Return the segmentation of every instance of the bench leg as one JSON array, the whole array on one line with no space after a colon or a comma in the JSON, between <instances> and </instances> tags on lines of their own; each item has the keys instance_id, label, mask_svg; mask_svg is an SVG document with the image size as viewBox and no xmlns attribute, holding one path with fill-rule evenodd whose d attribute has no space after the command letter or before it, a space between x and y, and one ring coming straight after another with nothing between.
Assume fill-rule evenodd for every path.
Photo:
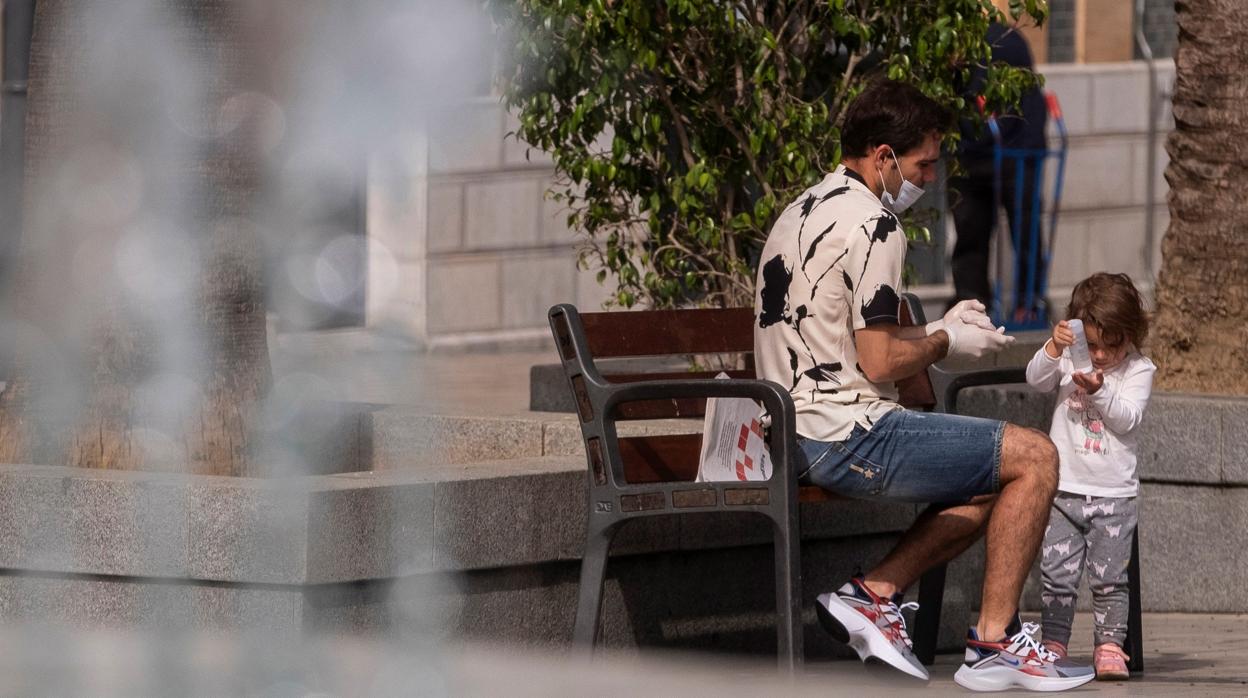
<instances>
[{"instance_id":1,"label":"bench leg","mask_svg":"<svg viewBox=\"0 0 1248 698\"><path fill-rule=\"evenodd\" d=\"M605 569L614 528L607 527L596 531L590 529L587 538L581 569L578 593L578 601L573 636L573 645L592 651L597 639Z\"/></svg>"},{"instance_id":2,"label":"bench leg","mask_svg":"<svg viewBox=\"0 0 1248 698\"><path fill-rule=\"evenodd\" d=\"M919 609L916 615L913 637L916 657L926 666L934 663L940 625L940 621L946 576L946 565L942 564L929 570L921 577L919 592Z\"/></svg>"},{"instance_id":3,"label":"bench leg","mask_svg":"<svg viewBox=\"0 0 1248 698\"><path fill-rule=\"evenodd\" d=\"M801 667L804 659L803 640L803 627L801 615L801 587L800 542L796 527L784 525L776 520L775 525L775 559L777 619L777 645L779 665L782 671L795 672Z\"/></svg>"},{"instance_id":4,"label":"bench leg","mask_svg":"<svg viewBox=\"0 0 1248 698\"><path fill-rule=\"evenodd\" d=\"M1141 589L1139 555L1139 529L1138 523L1132 543L1131 559L1128 566L1129 592L1129 603L1127 633L1125 650L1129 656L1128 669L1133 677L1142 674L1144 669L1143 656L1144 652L1143 639Z\"/></svg>"}]
</instances>

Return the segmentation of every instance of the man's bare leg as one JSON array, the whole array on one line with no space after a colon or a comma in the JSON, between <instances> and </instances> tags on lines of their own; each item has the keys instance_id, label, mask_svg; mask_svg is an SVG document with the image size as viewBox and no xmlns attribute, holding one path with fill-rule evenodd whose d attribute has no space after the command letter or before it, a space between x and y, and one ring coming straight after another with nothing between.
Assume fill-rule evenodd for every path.
<instances>
[{"instance_id":1,"label":"man's bare leg","mask_svg":"<svg viewBox=\"0 0 1248 698\"><path fill-rule=\"evenodd\" d=\"M996 498L991 496L977 499L971 503L939 509L929 508L920 515L898 543L878 565L864 576L864 582L875 594L887 597L896 592L907 588L927 570L949 561L961 554L983 534Z\"/></svg>"},{"instance_id":2,"label":"man's bare leg","mask_svg":"<svg viewBox=\"0 0 1248 698\"><path fill-rule=\"evenodd\" d=\"M1039 551L1058 483L1058 457L1056 449L1047 435L1035 430L1007 425L1002 453L1001 479L1003 486L987 528L987 552L980 615L977 630L978 637L992 641L1002 638L1017 610L1024 582Z\"/></svg>"},{"instance_id":3,"label":"man's bare leg","mask_svg":"<svg viewBox=\"0 0 1248 698\"><path fill-rule=\"evenodd\" d=\"M1000 475L1001 491L995 498L980 498L973 502L936 511L925 511L884 559L865 576L865 583L876 594L887 597L910 586L928 569L953 559L973 543L986 528L988 537L980 620L977 629L980 637L997 639L1001 637L1016 611L1023 584L1041 544L1044 527L1057 485L1057 452L1046 434L1008 423L1003 437Z\"/></svg>"}]
</instances>

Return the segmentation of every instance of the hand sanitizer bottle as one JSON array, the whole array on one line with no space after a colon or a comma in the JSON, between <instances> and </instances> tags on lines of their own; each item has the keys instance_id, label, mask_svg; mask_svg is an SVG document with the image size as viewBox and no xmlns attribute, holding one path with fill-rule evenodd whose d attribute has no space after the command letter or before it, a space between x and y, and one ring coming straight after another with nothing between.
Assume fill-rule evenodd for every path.
<instances>
[{"instance_id":1,"label":"hand sanitizer bottle","mask_svg":"<svg viewBox=\"0 0 1248 698\"><path fill-rule=\"evenodd\" d=\"M1089 373L1093 372L1093 366L1091 361L1084 328L1082 320L1070 318L1067 322L1069 328L1075 336L1075 342L1070 348L1070 354L1076 372Z\"/></svg>"}]
</instances>

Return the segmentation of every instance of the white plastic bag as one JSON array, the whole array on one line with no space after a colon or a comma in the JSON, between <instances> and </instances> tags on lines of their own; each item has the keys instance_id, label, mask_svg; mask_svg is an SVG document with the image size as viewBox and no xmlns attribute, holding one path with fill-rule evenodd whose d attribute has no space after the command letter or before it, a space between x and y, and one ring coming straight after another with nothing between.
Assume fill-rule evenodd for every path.
<instances>
[{"instance_id":1,"label":"white plastic bag","mask_svg":"<svg viewBox=\"0 0 1248 698\"><path fill-rule=\"evenodd\" d=\"M733 481L757 481L769 479L772 471L772 464L763 438L762 423L762 408L753 400L746 398L710 398L707 402L697 482ZM716 379L730 378L722 372Z\"/></svg>"}]
</instances>

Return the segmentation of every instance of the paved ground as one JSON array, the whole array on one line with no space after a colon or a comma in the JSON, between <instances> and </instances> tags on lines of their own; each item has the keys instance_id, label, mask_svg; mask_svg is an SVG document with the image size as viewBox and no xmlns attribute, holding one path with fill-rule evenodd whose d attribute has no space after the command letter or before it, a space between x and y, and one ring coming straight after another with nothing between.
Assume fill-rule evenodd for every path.
<instances>
[{"instance_id":1,"label":"paved ground","mask_svg":"<svg viewBox=\"0 0 1248 698\"><path fill-rule=\"evenodd\" d=\"M564 649L536 650L483 645L436 646L429 637L397 637L387 641L344 636L309 636L304 642L276 641L262 633L133 633L76 628L9 627L0 633L0 696L127 696L238 695L298 698L309 696L453 696L512 697L584 696L711 697L968 695L951 681L958 658L942 656L930 682L919 682L884 666L848 661L812 661L797 679L778 676L773 662L758 659L651 651L586 659L568 657ZM1171 696L1248 695L1248 635L1243 629L1247 616L1147 615L1145 619L1148 647L1147 674L1124 683L1091 683L1071 694Z\"/></svg>"},{"instance_id":2,"label":"paved ground","mask_svg":"<svg viewBox=\"0 0 1248 698\"><path fill-rule=\"evenodd\" d=\"M864 665L853 661L809 662L805 675L794 681L779 680L770 666L753 659L743 660L657 653L612 657L594 662L553 662L546 656L475 647L451 656L449 684L454 694L480 696L496 695L523 696L573 695L622 696L731 696L924 695L967 695L952 679L959 657L943 654L932 671L933 679L925 684L880 665ZM1146 672L1142 677L1121 683L1091 683L1072 694L1165 696L1248 695L1248 616L1226 615L1146 614L1145 619L1146 636ZM1090 656L1090 620L1086 614L1076 621L1085 643L1074 643L1073 654Z\"/></svg>"}]
</instances>

